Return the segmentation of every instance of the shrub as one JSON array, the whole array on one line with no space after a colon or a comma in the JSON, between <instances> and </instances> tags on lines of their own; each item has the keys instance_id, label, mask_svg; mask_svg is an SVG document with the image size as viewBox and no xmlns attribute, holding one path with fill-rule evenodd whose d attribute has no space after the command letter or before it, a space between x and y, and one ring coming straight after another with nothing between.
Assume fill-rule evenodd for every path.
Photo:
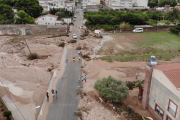
<instances>
[{"instance_id":1,"label":"shrub","mask_svg":"<svg viewBox=\"0 0 180 120\"><path fill-rule=\"evenodd\" d=\"M3 107L4 106L1 102L0 105L0 107Z\"/></svg>"},{"instance_id":2,"label":"shrub","mask_svg":"<svg viewBox=\"0 0 180 120\"><path fill-rule=\"evenodd\" d=\"M171 26L170 31L171 32L178 35L180 31L180 27L178 28L179 27L172 28Z\"/></svg>"},{"instance_id":3,"label":"shrub","mask_svg":"<svg viewBox=\"0 0 180 120\"><path fill-rule=\"evenodd\" d=\"M132 25L131 25L128 23L121 23L119 27L122 28L130 28L134 26Z\"/></svg>"},{"instance_id":4,"label":"shrub","mask_svg":"<svg viewBox=\"0 0 180 120\"><path fill-rule=\"evenodd\" d=\"M146 23L152 26L157 26L157 21L152 19L149 19Z\"/></svg>"},{"instance_id":5,"label":"shrub","mask_svg":"<svg viewBox=\"0 0 180 120\"><path fill-rule=\"evenodd\" d=\"M66 45L64 44L66 43L63 42L59 43L58 47L59 46L60 47L64 47Z\"/></svg>"},{"instance_id":6,"label":"shrub","mask_svg":"<svg viewBox=\"0 0 180 120\"><path fill-rule=\"evenodd\" d=\"M35 53L31 53L33 54L29 54L28 57L29 60L37 59L37 54Z\"/></svg>"},{"instance_id":7,"label":"shrub","mask_svg":"<svg viewBox=\"0 0 180 120\"><path fill-rule=\"evenodd\" d=\"M74 40L69 40L68 43L76 43L77 41L73 39Z\"/></svg>"},{"instance_id":8,"label":"shrub","mask_svg":"<svg viewBox=\"0 0 180 120\"><path fill-rule=\"evenodd\" d=\"M116 28L114 26L110 25L102 25L104 30L110 31L108 30L114 30Z\"/></svg>"},{"instance_id":9,"label":"shrub","mask_svg":"<svg viewBox=\"0 0 180 120\"><path fill-rule=\"evenodd\" d=\"M166 21L165 23L166 25L170 25L171 22L170 21Z\"/></svg>"},{"instance_id":10,"label":"shrub","mask_svg":"<svg viewBox=\"0 0 180 120\"><path fill-rule=\"evenodd\" d=\"M5 111L3 114L3 116L7 118L7 120L10 120L10 116L12 115L11 111Z\"/></svg>"},{"instance_id":11,"label":"shrub","mask_svg":"<svg viewBox=\"0 0 180 120\"><path fill-rule=\"evenodd\" d=\"M125 82L118 80L117 80L114 78L110 76L108 78L104 78L100 80L97 80L94 86L94 88L98 90L98 91L101 95L103 97L109 100L112 100L114 102L119 102L120 99L123 100L126 98L127 98L128 92L127 86L126 86Z\"/></svg>"}]
</instances>

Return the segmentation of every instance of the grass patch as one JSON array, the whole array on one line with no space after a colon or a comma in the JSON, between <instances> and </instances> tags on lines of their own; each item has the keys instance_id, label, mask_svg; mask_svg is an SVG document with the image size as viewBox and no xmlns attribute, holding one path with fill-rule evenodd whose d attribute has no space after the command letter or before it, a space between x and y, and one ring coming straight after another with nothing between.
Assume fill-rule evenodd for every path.
<instances>
[{"instance_id":1,"label":"grass patch","mask_svg":"<svg viewBox=\"0 0 180 120\"><path fill-rule=\"evenodd\" d=\"M115 56L110 56L107 54L105 54L109 56L105 56L100 59L105 60L109 62L116 61L120 61L124 62L129 61L149 61L149 57L152 55L154 55L156 56L158 60L164 60L168 61L177 56L180 56L180 37L176 35L172 34L168 32L151 32L153 33L147 32L149 33L128 33L114 34L112 35L120 38L132 45L134 46L134 48L129 50L121 50L113 55ZM134 38L138 37L139 35L140 40L137 42L133 42ZM130 35L135 37L128 38L127 36ZM110 48L106 53L112 52ZM99 52L100 53L102 53L102 47Z\"/></svg>"}]
</instances>

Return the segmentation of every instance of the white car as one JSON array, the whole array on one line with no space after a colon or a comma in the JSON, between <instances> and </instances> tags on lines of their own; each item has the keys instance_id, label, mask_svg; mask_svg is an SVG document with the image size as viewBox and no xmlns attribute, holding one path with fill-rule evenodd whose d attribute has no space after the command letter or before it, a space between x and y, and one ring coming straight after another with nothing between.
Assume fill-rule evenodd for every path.
<instances>
[{"instance_id":1,"label":"white car","mask_svg":"<svg viewBox=\"0 0 180 120\"><path fill-rule=\"evenodd\" d=\"M75 34L74 33L72 37L74 38L72 39L77 39L77 35Z\"/></svg>"},{"instance_id":2,"label":"white car","mask_svg":"<svg viewBox=\"0 0 180 120\"><path fill-rule=\"evenodd\" d=\"M143 28L136 28L132 31L135 33L142 33L143 32Z\"/></svg>"},{"instance_id":3,"label":"white car","mask_svg":"<svg viewBox=\"0 0 180 120\"><path fill-rule=\"evenodd\" d=\"M150 59L149 59L152 66L157 65L157 60L155 56L150 56Z\"/></svg>"}]
</instances>

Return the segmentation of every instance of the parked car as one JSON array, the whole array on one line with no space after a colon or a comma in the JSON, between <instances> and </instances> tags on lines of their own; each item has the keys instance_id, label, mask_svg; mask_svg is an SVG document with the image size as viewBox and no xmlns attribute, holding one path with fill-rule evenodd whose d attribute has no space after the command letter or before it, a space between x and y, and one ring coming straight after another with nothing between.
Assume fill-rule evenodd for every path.
<instances>
[{"instance_id":1,"label":"parked car","mask_svg":"<svg viewBox=\"0 0 180 120\"><path fill-rule=\"evenodd\" d=\"M135 33L142 33L143 32L143 28L136 28L132 31Z\"/></svg>"},{"instance_id":2,"label":"parked car","mask_svg":"<svg viewBox=\"0 0 180 120\"><path fill-rule=\"evenodd\" d=\"M146 119L153 120L153 118L149 117L145 117Z\"/></svg>"},{"instance_id":3,"label":"parked car","mask_svg":"<svg viewBox=\"0 0 180 120\"><path fill-rule=\"evenodd\" d=\"M74 33L72 37L74 38L72 39L77 39L77 35L75 34Z\"/></svg>"},{"instance_id":4,"label":"parked car","mask_svg":"<svg viewBox=\"0 0 180 120\"><path fill-rule=\"evenodd\" d=\"M155 56L150 56L150 62L152 66L157 65L157 60Z\"/></svg>"},{"instance_id":5,"label":"parked car","mask_svg":"<svg viewBox=\"0 0 180 120\"><path fill-rule=\"evenodd\" d=\"M76 18L76 16L73 17Z\"/></svg>"}]
</instances>

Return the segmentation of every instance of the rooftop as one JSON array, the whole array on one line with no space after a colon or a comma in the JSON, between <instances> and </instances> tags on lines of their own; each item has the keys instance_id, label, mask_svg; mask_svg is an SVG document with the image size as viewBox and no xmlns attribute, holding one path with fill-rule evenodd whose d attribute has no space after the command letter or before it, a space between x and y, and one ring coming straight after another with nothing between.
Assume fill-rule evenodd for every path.
<instances>
[{"instance_id":1,"label":"rooftop","mask_svg":"<svg viewBox=\"0 0 180 120\"><path fill-rule=\"evenodd\" d=\"M176 88L180 88L180 63L172 63L174 64L159 65L152 67L155 69L162 71L166 76L173 84Z\"/></svg>"},{"instance_id":2,"label":"rooftop","mask_svg":"<svg viewBox=\"0 0 180 120\"><path fill-rule=\"evenodd\" d=\"M35 18L36 21L39 17L40 18L48 16L51 17L58 18L58 16L50 14L45 15L41 16L40 16L37 18Z\"/></svg>"}]
</instances>

